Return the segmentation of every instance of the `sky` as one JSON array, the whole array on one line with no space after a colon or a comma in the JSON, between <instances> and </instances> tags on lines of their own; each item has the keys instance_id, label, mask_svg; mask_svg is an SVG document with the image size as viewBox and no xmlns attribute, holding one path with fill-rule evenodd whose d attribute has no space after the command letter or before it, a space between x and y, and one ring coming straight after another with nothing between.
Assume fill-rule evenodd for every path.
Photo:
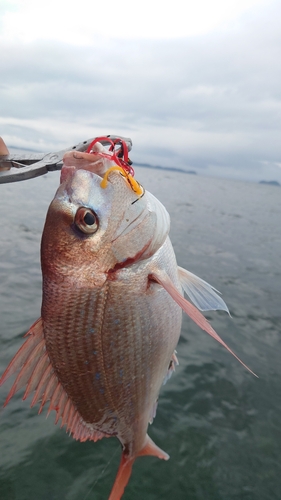
<instances>
[{"instance_id":1,"label":"sky","mask_svg":"<svg viewBox=\"0 0 281 500\"><path fill-rule=\"evenodd\" d=\"M132 161L193 170L202 175L247 180L281 180L281 0L174 0L170 2L155 0L136 2L125 0L103 2L51 0L43 3L36 0L0 0L0 134L8 145L42 151L57 151L94 136L113 134L131 137L133 141Z\"/></svg>"}]
</instances>

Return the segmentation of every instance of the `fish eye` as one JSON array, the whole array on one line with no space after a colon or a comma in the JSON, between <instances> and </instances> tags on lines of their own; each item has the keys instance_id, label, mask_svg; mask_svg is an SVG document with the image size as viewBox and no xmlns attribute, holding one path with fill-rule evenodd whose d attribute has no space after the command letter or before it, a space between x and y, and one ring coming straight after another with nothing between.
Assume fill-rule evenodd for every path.
<instances>
[{"instance_id":1,"label":"fish eye","mask_svg":"<svg viewBox=\"0 0 281 500\"><path fill-rule=\"evenodd\" d=\"M91 209L84 207L80 207L77 211L76 213L74 222L78 229L84 233L87 234L92 234L96 232L98 228L98 219L96 215Z\"/></svg>"}]
</instances>

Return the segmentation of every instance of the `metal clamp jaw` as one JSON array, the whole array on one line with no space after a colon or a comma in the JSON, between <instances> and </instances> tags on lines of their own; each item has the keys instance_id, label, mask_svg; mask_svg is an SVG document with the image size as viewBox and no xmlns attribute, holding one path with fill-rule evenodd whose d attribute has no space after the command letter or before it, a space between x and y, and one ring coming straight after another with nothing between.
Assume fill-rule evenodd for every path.
<instances>
[{"instance_id":1,"label":"metal clamp jaw","mask_svg":"<svg viewBox=\"0 0 281 500\"><path fill-rule=\"evenodd\" d=\"M94 137L78 144L57 152L45 153L15 154L11 154L10 155L3 141L3 146L2 151L8 153L0 155L0 183L8 183L21 181L36 177L47 173L50 171L61 170L63 163L63 157L65 153L72 150L76 150L84 153L93 141ZM132 141L130 138L126 138L114 135L108 135L99 141L105 146L110 145L112 141L119 139L123 140L126 144L129 152L132 148Z\"/></svg>"}]
</instances>

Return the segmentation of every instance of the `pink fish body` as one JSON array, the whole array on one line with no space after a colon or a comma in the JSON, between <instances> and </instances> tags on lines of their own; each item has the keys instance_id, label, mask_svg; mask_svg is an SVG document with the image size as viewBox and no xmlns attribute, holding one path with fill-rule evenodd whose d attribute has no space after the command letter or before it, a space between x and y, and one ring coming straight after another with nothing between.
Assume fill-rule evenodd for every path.
<instances>
[{"instance_id":1,"label":"pink fish body","mask_svg":"<svg viewBox=\"0 0 281 500\"><path fill-rule=\"evenodd\" d=\"M163 383L173 370L177 360L174 352L180 335L182 308L199 325L229 350L198 309L183 298L183 288L199 309L228 309L223 301L207 283L177 266L173 249L169 239L169 216L162 204L140 186L137 193L128 175L120 169L106 170L113 164L96 156L94 161L90 154L72 152L66 155L59 188L49 208L42 237L41 256L43 280L43 293L41 317L29 330L26 341L11 362L1 379L2 384L12 373L19 372L5 403L22 387L26 387L24 399L33 392L32 407L36 402L41 401L40 411L49 400L49 411L57 411L56 422L60 419L74 438L82 441L114 436L118 438L122 446L122 460L109 500L120 500L130 476L133 463L137 456L154 455L167 460L168 456L147 436L147 429L155 415L159 391Z\"/></svg>"}]
</instances>

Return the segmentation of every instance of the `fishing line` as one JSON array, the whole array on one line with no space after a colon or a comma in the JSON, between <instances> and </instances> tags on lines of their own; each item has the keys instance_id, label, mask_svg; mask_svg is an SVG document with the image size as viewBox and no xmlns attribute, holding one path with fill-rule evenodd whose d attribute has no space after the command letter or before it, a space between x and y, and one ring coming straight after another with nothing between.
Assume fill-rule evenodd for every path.
<instances>
[{"instance_id":1,"label":"fishing line","mask_svg":"<svg viewBox=\"0 0 281 500\"><path fill-rule=\"evenodd\" d=\"M88 491L83 499L83 500L87 500L86 499L97 483L101 478L112 461L116 453L119 448L119 445L115 450L111 457L101 472L98 476L93 484Z\"/></svg>"}]
</instances>

